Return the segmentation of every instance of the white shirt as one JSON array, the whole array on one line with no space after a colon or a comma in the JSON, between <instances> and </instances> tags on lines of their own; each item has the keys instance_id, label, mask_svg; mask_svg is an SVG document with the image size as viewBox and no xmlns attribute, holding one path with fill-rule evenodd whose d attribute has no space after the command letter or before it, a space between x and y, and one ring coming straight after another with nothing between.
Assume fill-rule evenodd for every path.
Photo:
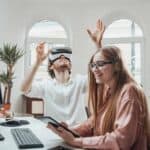
<instances>
[{"instance_id":1,"label":"white shirt","mask_svg":"<svg viewBox=\"0 0 150 150\"><path fill-rule=\"evenodd\" d=\"M87 85L87 76L77 75L73 78L70 78L70 79L67 83L63 84L59 83L54 79L46 79L38 81L34 81L32 85L31 91L27 94L26 95L30 97L34 97L41 98L44 100L44 115L47 115L53 117L58 121L64 121L68 123L70 125L80 122L86 119L85 104L84 95L86 91Z\"/></svg>"}]
</instances>

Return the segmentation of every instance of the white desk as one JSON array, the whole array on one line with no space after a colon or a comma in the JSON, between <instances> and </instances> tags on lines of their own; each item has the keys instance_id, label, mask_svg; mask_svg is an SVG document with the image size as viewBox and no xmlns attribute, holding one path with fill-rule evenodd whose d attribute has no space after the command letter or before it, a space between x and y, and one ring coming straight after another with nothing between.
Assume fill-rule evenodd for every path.
<instances>
[{"instance_id":1,"label":"white desk","mask_svg":"<svg viewBox=\"0 0 150 150\"><path fill-rule=\"evenodd\" d=\"M63 140L51 131L50 130L46 128L46 124L41 121L36 119L32 117L16 117L16 119L28 120L31 123L27 125L24 125L16 127L8 127L0 126L0 132L5 138L5 140L4 141L0 141L0 150L18 150L17 143L16 145L15 140L12 135L10 131L11 128L30 128L32 131L40 140L44 145L44 147L42 148L34 148L34 150L46 150L55 146L63 144ZM0 122L6 121L2 118L0 118ZM30 149L25 149L28 150L32 150Z\"/></svg>"}]
</instances>

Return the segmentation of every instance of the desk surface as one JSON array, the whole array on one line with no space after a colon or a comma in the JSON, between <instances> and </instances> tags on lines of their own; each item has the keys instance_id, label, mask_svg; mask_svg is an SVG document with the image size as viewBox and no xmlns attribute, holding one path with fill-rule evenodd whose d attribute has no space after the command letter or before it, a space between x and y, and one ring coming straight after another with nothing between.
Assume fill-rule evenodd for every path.
<instances>
[{"instance_id":1,"label":"desk surface","mask_svg":"<svg viewBox=\"0 0 150 150\"><path fill-rule=\"evenodd\" d=\"M32 131L40 140L44 145L44 147L42 148L34 148L34 150L46 150L53 147L58 145L62 145L63 144L63 140L51 131L50 130L46 128L46 124L43 122L32 117L16 117L16 119L28 120L30 123L31 124L19 126L19 128L30 128ZM15 142L15 140L12 135L10 131L11 128L16 128L14 127L8 127L0 126L0 132L5 138L5 140L4 141L0 141L0 150L18 150L18 148ZM4 119L4 118L0 118L0 122L6 121ZM28 150L32 150L30 149L25 149Z\"/></svg>"}]
</instances>

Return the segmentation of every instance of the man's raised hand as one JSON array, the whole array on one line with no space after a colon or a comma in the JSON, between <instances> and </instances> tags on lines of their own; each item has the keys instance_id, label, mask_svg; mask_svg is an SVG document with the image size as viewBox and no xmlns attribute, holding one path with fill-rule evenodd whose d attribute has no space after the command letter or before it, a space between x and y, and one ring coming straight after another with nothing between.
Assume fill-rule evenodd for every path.
<instances>
[{"instance_id":1,"label":"man's raised hand","mask_svg":"<svg viewBox=\"0 0 150 150\"><path fill-rule=\"evenodd\" d=\"M41 42L36 48L37 58L37 63L41 64L48 56L51 51L49 48L48 52L46 52L44 51L45 47L45 42Z\"/></svg>"}]
</instances>

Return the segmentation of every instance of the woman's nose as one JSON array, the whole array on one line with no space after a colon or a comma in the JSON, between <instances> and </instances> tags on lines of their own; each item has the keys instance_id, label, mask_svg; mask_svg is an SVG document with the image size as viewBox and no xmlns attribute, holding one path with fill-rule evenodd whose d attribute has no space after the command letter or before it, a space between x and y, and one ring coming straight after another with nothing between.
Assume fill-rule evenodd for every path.
<instances>
[{"instance_id":1,"label":"woman's nose","mask_svg":"<svg viewBox=\"0 0 150 150\"><path fill-rule=\"evenodd\" d=\"M102 67L95 66L93 69L93 73L98 74L96 73L101 73L102 71Z\"/></svg>"},{"instance_id":2,"label":"woman's nose","mask_svg":"<svg viewBox=\"0 0 150 150\"><path fill-rule=\"evenodd\" d=\"M95 66L93 69L93 73L94 71L95 73L100 71L99 67Z\"/></svg>"}]
</instances>

